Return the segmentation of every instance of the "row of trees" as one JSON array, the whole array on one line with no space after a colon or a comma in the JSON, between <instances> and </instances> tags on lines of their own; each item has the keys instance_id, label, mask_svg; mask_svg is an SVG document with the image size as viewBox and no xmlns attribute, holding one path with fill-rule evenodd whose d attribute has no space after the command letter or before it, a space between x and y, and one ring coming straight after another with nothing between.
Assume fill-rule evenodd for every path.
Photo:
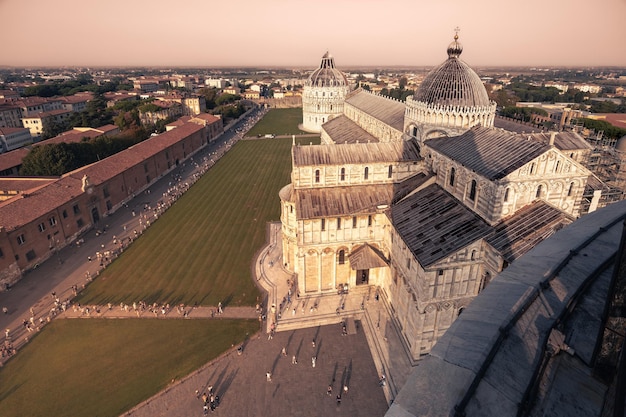
<instances>
[{"instance_id":1,"label":"row of trees","mask_svg":"<svg viewBox=\"0 0 626 417\"><path fill-rule=\"evenodd\" d=\"M142 128L128 130L120 135L112 137L100 137L76 143L66 143L39 145L34 146L22 162L20 175L27 176L59 176L112 155L148 138L150 133Z\"/></svg>"},{"instance_id":2,"label":"row of trees","mask_svg":"<svg viewBox=\"0 0 626 417\"><path fill-rule=\"evenodd\" d=\"M44 83L28 87L24 91L23 96L27 97L34 96L44 97L63 96L73 95L79 92L89 91L98 94L103 94L106 92L122 90L131 90L134 86L125 80L119 77L99 85L95 84L92 77L88 74L84 73L78 75L75 79L61 82L54 82Z\"/></svg>"}]
</instances>

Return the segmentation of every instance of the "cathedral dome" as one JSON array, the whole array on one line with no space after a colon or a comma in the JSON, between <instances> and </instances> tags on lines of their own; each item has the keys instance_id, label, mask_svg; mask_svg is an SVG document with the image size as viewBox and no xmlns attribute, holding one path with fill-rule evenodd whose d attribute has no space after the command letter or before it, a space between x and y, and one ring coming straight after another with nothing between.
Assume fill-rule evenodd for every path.
<instances>
[{"instance_id":1,"label":"cathedral dome","mask_svg":"<svg viewBox=\"0 0 626 417\"><path fill-rule=\"evenodd\" d=\"M332 87L347 86L348 84L346 77L342 72L335 68L334 59L327 51L322 58L321 61L320 67L312 73L306 82L306 86L317 87Z\"/></svg>"},{"instance_id":2,"label":"cathedral dome","mask_svg":"<svg viewBox=\"0 0 626 417\"><path fill-rule=\"evenodd\" d=\"M455 35L454 40L447 48L448 59L429 73L423 81L415 95L414 99L423 103L445 106L480 107L492 105L480 77L465 63L459 59L463 49L458 40L458 35Z\"/></svg>"}]
</instances>

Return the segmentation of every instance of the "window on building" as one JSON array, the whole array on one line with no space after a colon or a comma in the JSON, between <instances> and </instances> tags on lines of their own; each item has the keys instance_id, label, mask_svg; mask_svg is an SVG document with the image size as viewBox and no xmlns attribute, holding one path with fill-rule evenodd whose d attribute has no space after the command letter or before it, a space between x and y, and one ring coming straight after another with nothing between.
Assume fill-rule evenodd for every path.
<instances>
[{"instance_id":1,"label":"window on building","mask_svg":"<svg viewBox=\"0 0 626 417\"><path fill-rule=\"evenodd\" d=\"M341 181L345 181L345 168L341 168L340 175L340 179Z\"/></svg>"},{"instance_id":2,"label":"window on building","mask_svg":"<svg viewBox=\"0 0 626 417\"><path fill-rule=\"evenodd\" d=\"M315 170L315 183L319 183L320 181L320 170Z\"/></svg>"},{"instance_id":3,"label":"window on building","mask_svg":"<svg viewBox=\"0 0 626 417\"><path fill-rule=\"evenodd\" d=\"M325 219L321 219L321 230L324 231L325 231Z\"/></svg>"},{"instance_id":4,"label":"window on building","mask_svg":"<svg viewBox=\"0 0 626 417\"><path fill-rule=\"evenodd\" d=\"M369 168L367 167L365 167L364 172L364 179L367 180L369 176Z\"/></svg>"},{"instance_id":5,"label":"window on building","mask_svg":"<svg viewBox=\"0 0 626 417\"><path fill-rule=\"evenodd\" d=\"M34 250L31 250L26 253L26 258L28 261L32 261L32 260L36 259L36 254Z\"/></svg>"},{"instance_id":6,"label":"window on building","mask_svg":"<svg viewBox=\"0 0 626 417\"><path fill-rule=\"evenodd\" d=\"M530 174L535 174L536 166L535 162L531 163L530 170Z\"/></svg>"},{"instance_id":7,"label":"window on building","mask_svg":"<svg viewBox=\"0 0 626 417\"><path fill-rule=\"evenodd\" d=\"M449 184L450 186L454 186L455 180L455 169L453 166L450 171Z\"/></svg>"},{"instance_id":8,"label":"window on building","mask_svg":"<svg viewBox=\"0 0 626 417\"><path fill-rule=\"evenodd\" d=\"M476 250L472 250L471 255L471 260L475 260L476 258Z\"/></svg>"},{"instance_id":9,"label":"window on building","mask_svg":"<svg viewBox=\"0 0 626 417\"><path fill-rule=\"evenodd\" d=\"M411 260L412 259L408 258L406 260L406 269L409 270L411 269Z\"/></svg>"},{"instance_id":10,"label":"window on building","mask_svg":"<svg viewBox=\"0 0 626 417\"><path fill-rule=\"evenodd\" d=\"M68 217L67 212L66 210L63 210L62 214L63 218L67 218Z\"/></svg>"},{"instance_id":11,"label":"window on building","mask_svg":"<svg viewBox=\"0 0 626 417\"><path fill-rule=\"evenodd\" d=\"M504 202L508 202L509 198L509 196L510 188L506 188L504 196Z\"/></svg>"},{"instance_id":12,"label":"window on building","mask_svg":"<svg viewBox=\"0 0 626 417\"><path fill-rule=\"evenodd\" d=\"M3 258L4 256L2 249L0 247L0 258Z\"/></svg>"},{"instance_id":13,"label":"window on building","mask_svg":"<svg viewBox=\"0 0 626 417\"><path fill-rule=\"evenodd\" d=\"M418 131L416 126L413 126L412 129L412 136L415 137L417 136L417 133Z\"/></svg>"},{"instance_id":14,"label":"window on building","mask_svg":"<svg viewBox=\"0 0 626 417\"><path fill-rule=\"evenodd\" d=\"M372 226L372 215L369 215L368 218L368 226Z\"/></svg>"},{"instance_id":15,"label":"window on building","mask_svg":"<svg viewBox=\"0 0 626 417\"><path fill-rule=\"evenodd\" d=\"M342 265L345 264L345 250L340 250L338 254L338 264Z\"/></svg>"},{"instance_id":16,"label":"window on building","mask_svg":"<svg viewBox=\"0 0 626 417\"><path fill-rule=\"evenodd\" d=\"M144 172L147 173L148 171L148 164L146 163L144 163ZM184 148L184 143L183 146Z\"/></svg>"},{"instance_id":17,"label":"window on building","mask_svg":"<svg viewBox=\"0 0 626 417\"><path fill-rule=\"evenodd\" d=\"M476 191L477 185L476 180L472 180L470 187L470 191L469 198L471 201L475 201L476 197Z\"/></svg>"},{"instance_id":18,"label":"window on building","mask_svg":"<svg viewBox=\"0 0 626 417\"><path fill-rule=\"evenodd\" d=\"M46 229L45 223L43 222L38 225L38 229L40 232L44 232Z\"/></svg>"},{"instance_id":19,"label":"window on building","mask_svg":"<svg viewBox=\"0 0 626 417\"><path fill-rule=\"evenodd\" d=\"M78 227L80 228L83 227L84 223L82 218L79 218L76 222Z\"/></svg>"},{"instance_id":20,"label":"window on building","mask_svg":"<svg viewBox=\"0 0 626 417\"><path fill-rule=\"evenodd\" d=\"M56 218L53 216L49 218L49 224L52 228L53 227L57 224Z\"/></svg>"},{"instance_id":21,"label":"window on building","mask_svg":"<svg viewBox=\"0 0 626 417\"><path fill-rule=\"evenodd\" d=\"M27 242L26 241L24 234L21 234L17 236L17 241L18 245L23 245Z\"/></svg>"},{"instance_id":22,"label":"window on building","mask_svg":"<svg viewBox=\"0 0 626 417\"><path fill-rule=\"evenodd\" d=\"M106 206L108 211L112 210L112 204L110 200L107 200L106 202Z\"/></svg>"},{"instance_id":23,"label":"window on building","mask_svg":"<svg viewBox=\"0 0 626 417\"><path fill-rule=\"evenodd\" d=\"M337 218L337 228L338 230L341 229L341 218Z\"/></svg>"},{"instance_id":24,"label":"window on building","mask_svg":"<svg viewBox=\"0 0 626 417\"><path fill-rule=\"evenodd\" d=\"M388 170L388 178L392 178L393 172L393 166L391 165L389 165Z\"/></svg>"},{"instance_id":25,"label":"window on building","mask_svg":"<svg viewBox=\"0 0 626 417\"><path fill-rule=\"evenodd\" d=\"M568 190L567 196L572 196L574 188L574 182L571 182Z\"/></svg>"},{"instance_id":26,"label":"window on building","mask_svg":"<svg viewBox=\"0 0 626 417\"><path fill-rule=\"evenodd\" d=\"M438 276L443 276L444 274L444 273L443 269L439 269L438 272Z\"/></svg>"},{"instance_id":27,"label":"window on building","mask_svg":"<svg viewBox=\"0 0 626 417\"><path fill-rule=\"evenodd\" d=\"M540 185L537 187L536 194L536 198L540 198L542 197L543 189L542 185Z\"/></svg>"},{"instance_id":28,"label":"window on building","mask_svg":"<svg viewBox=\"0 0 626 417\"><path fill-rule=\"evenodd\" d=\"M289 206L290 210L290 213L293 213L293 205L291 205Z\"/></svg>"},{"instance_id":29,"label":"window on building","mask_svg":"<svg viewBox=\"0 0 626 417\"><path fill-rule=\"evenodd\" d=\"M73 205L72 210L73 208L73 212L74 214L78 214L80 213L80 209L78 204L74 204L76 205Z\"/></svg>"},{"instance_id":30,"label":"window on building","mask_svg":"<svg viewBox=\"0 0 626 417\"><path fill-rule=\"evenodd\" d=\"M355 228L357 227L357 217L355 216L353 216L352 221L352 227Z\"/></svg>"},{"instance_id":31,"label":"window on building","mask_svg":"<svg viewBox=\"0 0 626 417\"><path fill-rule=\"evenodd\" d=\"M560 165L560 161L557 161L555 167L555 172L559 172Z\"/></svg>"},{"instance_id":32,"label":"window on building","mask_svg":"<svg viewBox=\"0 0 626 417\"><path fill-rule=\"evenodd\" d=\"M103 194L104 198L108 198L110 195L108 188L108 186L106 185L104 186L103 187Z\"/></svg>"}]
</instances>

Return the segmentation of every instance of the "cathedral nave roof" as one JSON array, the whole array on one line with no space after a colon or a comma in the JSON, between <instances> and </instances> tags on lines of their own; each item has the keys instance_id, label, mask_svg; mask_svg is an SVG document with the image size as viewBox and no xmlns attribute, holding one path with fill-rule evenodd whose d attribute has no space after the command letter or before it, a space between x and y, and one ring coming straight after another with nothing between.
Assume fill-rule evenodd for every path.
<instances>
[{"instance_id":1,"label":"cathedral nave roof","mask_svg":"<svg viewBox=\"0 0 626 417\"><path fill-rule=\"evenodd\" d=\"M455 253L473 242L487 237L493 229L478 216L437 185L433 184L392 206L391 215L393 225L411 251L423 267L427 267Z\"/></svg>"},{"instance_id":2,"label":"cathedral nave roof","mask_svg":"<svg viewBox=\"0 0 626 417\"><path fill-rule=\"evenodd\" d=\"M356 143L376 143L380 140L366 131L354 122L344 115L341 115L332 119L323 125L322 124L322 129L328 134L335 144Z\"/></svg>"},{"instance_id":3,"label":"cathedral nave roof","mask_svg":"<svg viewBox=\"0 0 626 417\"><path fill-rule=\"evenodd\" d=\"M515 134L498 129L477 126L459 136L430 139L425 145L446 156L490 180L497 180L503 178L550 149L550 145L532 139L530 135Z\"/></svg>"},{"instance_id":4,"label":"cathedral nave roof","mask_svg":"<svg viewBox=\"0 0 626 417\"><path fill-rule=\"evenodd\" d=\"M292 149L294 167L301 166L340 165L357 164L369 164L393 162L414 161L418 161L422 159L415 144L411 142L389 142L387 143L367 143L332 145L322 145L294 146Z\"/></svg>"},{"instance_id":5,"label":"cathedral nave roof","mask_svg":"<svg viewBox=\"0 0 626 417\"><path fill-rule=\"evenodd\" d=\"M359 109L370 116L388 125L401 132L402 132L404 127L405 103L393 99L378 95L359 89L350 94L346 99L346 103L351 105Z\"/></svg>"},{"instance_id":6,"label":"cathedral nave roof","mask_svg":"<svg viewBox=\"0 0 626 417\"><path fill-rule=\"evenodd\" d=\"M320 218L350 216L360 214L370 214L375 213L379 205L390 205L404 197L427 181L430 177L420 173L396 184L360 185L341 187L309 188L292 190L291 195L287 189L280 190L284 198L295 198L297 219L300 220Z\"/></svg>"}]
</instances>

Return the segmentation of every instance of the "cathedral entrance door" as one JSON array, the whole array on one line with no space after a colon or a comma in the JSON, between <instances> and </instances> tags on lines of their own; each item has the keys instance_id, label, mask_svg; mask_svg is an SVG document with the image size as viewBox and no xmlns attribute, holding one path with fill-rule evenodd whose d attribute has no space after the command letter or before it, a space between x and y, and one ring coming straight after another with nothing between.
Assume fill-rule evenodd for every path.
<instances>
[{"instance_id":1,"label":"cathedral entrance door","mask_svg":"<svg viewBox=\"0 0 626 417\"><path fill-rule=\"evenodd\" d=\"M369 281L369 269L365 269L363 270L357 270L357 274L356 285L367 285Z\"/></svg>"}]
</instances>

